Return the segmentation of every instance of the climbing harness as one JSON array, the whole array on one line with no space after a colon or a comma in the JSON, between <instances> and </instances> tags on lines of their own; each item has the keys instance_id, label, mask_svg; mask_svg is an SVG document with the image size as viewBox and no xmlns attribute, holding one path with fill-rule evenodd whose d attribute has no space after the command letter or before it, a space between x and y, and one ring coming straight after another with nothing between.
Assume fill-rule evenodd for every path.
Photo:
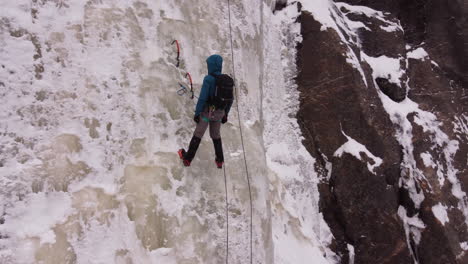
<instances>
[{"instance_id":1,"label":"climbing harness","mask_svg":"<svg viewBox=\"0 0 468 264\"><path fill-rule=\"evenodd\" d=\"M216 109L214 105L210 105L208 108L208 118L211 119L212 119L213 115L213 114Z\"/></svg>"},{"instance_id":2,"label":"climbing harness","mask_svg":"<svg viewBox=\"0 0 468 264\"><path fill-rule=\"evenodd\" d=\"M242 129L241 122L239 107L238 98L238 90L235 84L236 109L238 114L238 121L240 133L241 142L243 153L244 162L248 187L250 203L250 263L253 264L253 210L252 195L251 190L250 179L245 152L245 149ZM232 34L231 15L230 0L227 0L228 4L228 11L229 31L232 62L233 74L234 80L236 79L234 58L233 41ZM226 262L227 264L227 259Z\"/></svg>"},{"instance_id":3,"label":"climbing harness","mask_svg":"<svg viewBox=\"0 0 468 264\"><path fill-rule=\"evenodd\" d=\"M180 46L178 40L174 40L171 44L171 45L176 44L177 52L177 59L176 57L177 62L176 66L178 69L180 62Z\"/></svg>"}]
</instances>

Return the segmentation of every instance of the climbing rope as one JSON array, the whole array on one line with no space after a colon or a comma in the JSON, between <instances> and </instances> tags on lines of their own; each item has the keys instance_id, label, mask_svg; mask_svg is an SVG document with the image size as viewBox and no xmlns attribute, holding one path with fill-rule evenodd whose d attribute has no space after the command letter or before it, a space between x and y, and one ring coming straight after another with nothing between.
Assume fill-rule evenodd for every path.
<instances>
[{"instance_id":1,"label":"climbing rope","mask_svg":"<svg viewBox=\"0 0 468 264\"><path fill-rule=\"evenodd\" d=\"M238 92L237 85L235 85L236 108L238 115L238 121L240 133L241 142L243 153L244 162L246 173L247 182L248 186L250 203L250 263L253 264L253 211L252 196L250 182L250 178L248 169L246 156L242 129L241 122L238 99ZM231 19L231 15L230 0L228 0L228 8L229 30L230 40L233 74L234 80L236 80L235 69L234 56L233 43L232 32Z\"/></svg>"},{"instance_id":2,"label":"climbing rope","mask_svg":"<svg viewBox=\"0 0 468 264\"><path fill-rule=\"evenodd\" d=\"M228 197L227 187L227 183L226 170L224 165L223 167L224 178L225 184L225 197L226 207L225 205L226 211L226 258L225 260L226 264L228 264L229 250L229 222Z\"/></svg>"}]
</instances>

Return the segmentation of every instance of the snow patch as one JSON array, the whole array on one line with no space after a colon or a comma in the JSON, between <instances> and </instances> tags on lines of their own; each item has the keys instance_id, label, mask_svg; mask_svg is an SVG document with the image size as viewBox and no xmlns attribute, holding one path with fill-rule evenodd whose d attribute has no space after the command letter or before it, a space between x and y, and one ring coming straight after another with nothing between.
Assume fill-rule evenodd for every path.
<instances>
[{"instance_id":1,"label":"snow patch","mask_svg":"<svg viewBox=\"0 0 468 264\"><path fill-rule=\"evenodd\" d=\"M412 235L413 240L418 244L419 244L421 237L421 231L426 227L425 225L419 217L418 213L412 217L408 217L406 209L402 206L400 205L398 210L398 214L403 223L407 239L407 243L408 247L411 243L410 242L410 235Z\"/></svg>"},{"instance_id":2,"label":"snow patch","mask_svg":"<svg viewBox=\"0 0 468 264\"><path fill-rule=\"evenodd\" d=\"M375 174L375 168L378 167L382 164L383 160L380 158L372 154L365 146L353 139L347 135L342 131L343 135L347 138L348 141L335 151L334 156L337 157L341 157L344 153L348 153L360 160L362 161L361 153L363 153L373 160L373 163L371 163L367 162L367 166L369 171Z\"/></svg>"},{"instance_id":3,"label":"snow patch","mask_svg":"<svg viewBox=\"0 0 468 264\"><path fill-rule=\"evenodd\" d=\"M458 135L456 136L461 139L467 139L468 141L468 116L467 116L463 114L460 116L456 116L455 118L455 122L453 122L454 130Z\"/></svg>"},{"instance_id":4,"label":"snow patch","mask_svg":"<svg viewBox=\"0 0 468 264\"><path fill-rule=\"evenodd\" d=\"M347 55L346 61L356 69L361 75L364 84L367 86L367 82L365 75L358 58L353 49L353 45L360 47L359 42L354 40L357 39L357 29L363 27L369 30L363 23L350 20L345 15L344 17L338 7L339 3L335 3L332 1L326 0L308 1L302 0L303 10L308 11L311 13L315 20L322 24L321 30L324 31L329 28L335 31L338 35L343 43L346 45L347 49L346 55ZM344 34L354 37L349 39Z\"/></svg>"},{"instance_id":5,"label":"snow patch","mask_svg":"<svg viewBox=\"0 0 468 264\"><path fill-rule=\"evenodd\" d=\"M429 154L431 153L425 152L423 153L421 153L420 156L423 161L423 162L426 167L430 167L435 168L436 166L436 165L433 160L431 155Z\"/></svg>"},{"instance_id":6,"label":"snow patch","mask_svg":"<svg viewBox=\"0 0 468 264\"><path fill-rule=\"evenodd\" d=\"M332 28L333 29L338 30L336 23L333 19L330 9L333 8L333 3L329 0L316 0L314 1L302 0L301 3L304 11L309 11L316 20L322 24L321 30L324 31L328 28Z\"/></svg>"},{"instance_id":7,"label":"snow patch","mask_svg":"<svg viewBox=\"0 0 468 264\"><path fill-rule=\"evenodd\" d=\"M349 261L348 263L350 264L354 264L355 260L355 249L353 245L349 244L347 244L347 248L349 252Z\"/></svg>"},{"instance_id":8,"label":"snow patch","mask_svg":"<svg viewBox=\"0 0 468 264\"><path fill-rule=\"evenodd\" d=\"M347 3L342 2L338 2L335 4L339 7L343 7L348 10L352 13L362 14L367 16L368 17L384 17L384 13L365 6L351 5Z\"/></svg>"},{"instance_id":9,"label":"snow patch","mask_svg":"<svg viewBox=\"0 0 468 264\"><path fill-rule=\"evenodd\" d=\"M401 67L399 58L391 58L384 55L377 57L371 57L366 55L365 53L361 52L361 58L369 64L373 71L373 75L374 79L380 77L389 79L389 81L400 86L401 86L401 79L404 73L404 71Z\"/></svg>"},{"instance_id":10,"label":"snow patch","mask_svg":"<svg viewBox=\"0 0 468 264\"><path fill-rule=\"evenodd\" d=\"M444 225L449 222L449 219L447 213L447 206L445 206L440 203L438 203L432 207L432 211L435 217Z\"/></svg>"},{"instance_id":11,"label":"snow patch","mask_svg":"<svg viewBox=\"0 0 468 264\"><path fill-rule=\"evenodd\" d=\"M416 49L407 53L407 58L409 58L419 60L424 60L429 57L428 53L421 47L420 47Z\"/></svg>"},{"instance_id":12,"label":"snow patch","mask_svg":"<svg viewBox=\"0 0 468 264\"><path fill-rule=\"evenodd\" d=\"M461 244L460 242L460 247L464 250L468 250L468 242L462 242Z\"/></svg>"},{"instance_id":13,"label":"snow patch","mask_svg":"<svg viewBox=\"0 0 468 264\"><path fill-rule=\"evenodd\" d=\"M311 263L327 263L323 253L319 248L313 246L308 243L304 243L299 240L293 238L289 232L293 232L290 230L286 231L286 228L284 233L281 233L273 238L275 245L275 259L280 263L308 264Z\"/></svg>"},{"instance_id":14,"label":"snow patch","mask_svg":"<svg viewBox=\"0 0 468 264\"><path fill-rule=\"evenodd\" d=\"M298 177L299 175L298 171L299 169L298 165L292 155L284 155L286 150L287 152L289 147L284 141L279 143L275 143L271 144L268 148L267 156L267 160L268 166L276 172L280 177L284 177L290 179Z\"/></svg>"},{"instance_id":15,"label":"snow patch","mask_svg":"<svg viewBox=\"0 0 468 264\"><path fill-rule=\"evenodd\" d=\"M17 202L16 206L7 210L6 209L5 224L0 226L0 233L5 233L11 236L22 239L29 238L39 238L41 243L55 243L55 234L52 228L56 225L64 222L73 211L71 207L71 198L68 193L60 192L54 192L50 193L31 193L22 201Z\"/></svg>"},{"instance_id":16,"label":"snow patch","mask_svg":"<svg viewBox=\"0 0 468 264\"><path fill-rule=\"evenodd\" d=\"M431 64L435 66L440 68L440 67L435 61L431 60Z\"/></svg>"},{"instance_id":17,"label":"snow patch","mask_svg":"<svg viewBox=\"0 0 468 264\"><path fill-rule=\"evenodd\" d=\"M365 6L352 5L342 2L338 2L337 1L336 6L340 8L342 7L348 10L352 13L361 14L371 18L372 17L376 18L386 24L386 26L381 26L380 28L388 32L400 31L404 31L403 30L402 26L398 23L393 22L387 19L384 13Z\"/></svg>"},{"instance_id":18,"label":"snow patch","mask_svg":"<svg viewBox=\"0 0 468 264\"><path fill-rule=\"evenodd\" d=\"M403 30L402 29L400 25L388 25L386 26L381 26L380 28L385 31L388 32L393 32L401 30L399 31Z\"/></svg>"}]
</instances>

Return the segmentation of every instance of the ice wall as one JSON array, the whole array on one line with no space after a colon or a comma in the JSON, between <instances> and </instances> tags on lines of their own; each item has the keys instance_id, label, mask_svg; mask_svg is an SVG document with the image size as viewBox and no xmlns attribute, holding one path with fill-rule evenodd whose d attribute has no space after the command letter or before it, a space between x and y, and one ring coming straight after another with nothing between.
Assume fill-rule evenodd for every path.
<instances>
[{"instance_id":1,"label":"ice wall","mask_svg":"<svg viewBox=\"0 0 468 264\"><path fill-rule=\"evenodd\" d=\"M224 71L233 75L229 35L227 2L173 0L169 1L19 1L3 1L0 24L1 133L0 146L0 263L221 263L228 257L229 263L250 263L250 202L243 158L245 154L252 183L253 213L253 263L304 263L312 258L318 263L326 263L326 248L330 240L328 228L318 212L315 176L309 174L314 162L301 145L301 137L293 116L297 105L295 87L290 80L294 74L295 43L299 40L294 20L298 13L294 6L273 15L274 1L231 1L235 71L239 98L239 116L235 106L222 130L225 152L229 211L229 255L226 254L226 210L223 172L215 168L213 147L207 134L190 169L182 167L176 153L178 148L187 146L194 128L192 119L195 102L188 97L177 95L178 82L187 84L186 71L191 73L197 93L206 72L206 57L215 52L225 58ZM181 43L180 67L176 67L176 48L171 43L175 38ZM244 131L245 153L242 151L239 124Z\"/></svg>"}]
</instances>

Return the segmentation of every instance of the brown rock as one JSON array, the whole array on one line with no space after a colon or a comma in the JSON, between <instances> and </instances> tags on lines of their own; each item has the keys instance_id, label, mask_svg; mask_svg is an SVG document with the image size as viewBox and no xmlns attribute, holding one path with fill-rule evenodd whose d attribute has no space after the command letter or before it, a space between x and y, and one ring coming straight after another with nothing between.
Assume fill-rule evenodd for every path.
<instances>
[{"instance_id":1,"label":"brown rock","mask_svg":"<svg viewBox=\"0 0 468 264\"><path fill-rule=\"evenodd\" d=\"M320 31L321 26L309 13L304 12L301 17L303 41L298 47L298 87L301 94L299 111L297 116L305 138L304 143L307 149L318 161L316 169L325 179L319 185L321 210L335 237L331 247L342 258L340 263L348 263L347 244L353 244L356 254L355 263L414 263L414 259L421 263L468 263L468 252L460 247L460 243L468 241L468 230L462 204L467 202L456 197L453 193L454 184L459 184L464 193L468 192L468 137L466 131L461 128L467 124L468 51L462 43L468 43L466 22L468 11L468 4L461 1L416 1L390 0L386 1L346 0L352 4L365 5L384 12L389 21L400 21L404 31L386 32L381 27L381 21L361 15L351 14L344 8L340 11L351 20L362 22L369 29L359 29L358 34L360 46L349 47L357 54L361 51L372 57L385 56L395 58L401 57L404 73L399 86L384 78L373 79L369 65L361 62L367 84L366 86L360 73L346 61L347 48L334 30ZM412 149L406 149L400 145L395 136L402 129L390 120L378 95L379 90L397 103L409 98L425 113L411 113L407 116L400 116L401 120L407 119L412 125L411 135ZM334 157L335 151L347 141L343 133L361 143L374 155L382 159L383 163L373 171L369 171L367 164L373 160L363 154L360 159L346 153L339 157ZM397 213L399 207L406 208L407 216L418 219L426 226L421 231L420 240L411 234L407 242L403 221ZM409 59L404 63L407 44L413 49L422 46L430 56L421 60ZM433 206L440 204L447 207L448 222L443 223L434 215ZM434 115L437 125L431 124L431 129L419 123L419 114ZM424 194L424 201L417 205L411 198L410 192ZM404 180L414 179L415 187L403 184ZM404 163L404 155L416 162L410 165ZM426 164L421 155L431 158L434 164ZM331 172L327 171L327 163L331 163Z\"/></svg>"},{"instance_id":2,"label":"brown rock","mask_svg":"<svg viewBox=\"0 0 468 264\"><path fill-rule=\"evenodd\" d=\"M346 243L354 245L356 252L356 263L409 263L411 257L407 246L402 247L406 242L404 228L397 215L399 191L397 185L400 172L397 165L401 160L401 152L397 142L393 136L393 125L381 105L375 87L366 87L359 72L346 62L344 45L323 45L323 43L341 43L337 35L333 30L321 31L320 26L309 14L303 13L301 18L303 38L302 47L299 47L298 65L301 70L297 79L301 95L301 108L298 113L298 118L306 136L305 144L310 153L322 161L327 160L333 163L330 182L324 182L320 185L321 197L321 209L336 239L335 247L338 255L342 256L343 263L347 263L347 253ZM368 148L370 152L379 157L385 157L385 161L374 174L368 170L366 163L346 154L341 158L333 158L334 152L347 140L342 131ZM367 76L367 82L372 83L371 77ZM322 171L326 171L323 166Z\"/></svg>"}]
</instances>

